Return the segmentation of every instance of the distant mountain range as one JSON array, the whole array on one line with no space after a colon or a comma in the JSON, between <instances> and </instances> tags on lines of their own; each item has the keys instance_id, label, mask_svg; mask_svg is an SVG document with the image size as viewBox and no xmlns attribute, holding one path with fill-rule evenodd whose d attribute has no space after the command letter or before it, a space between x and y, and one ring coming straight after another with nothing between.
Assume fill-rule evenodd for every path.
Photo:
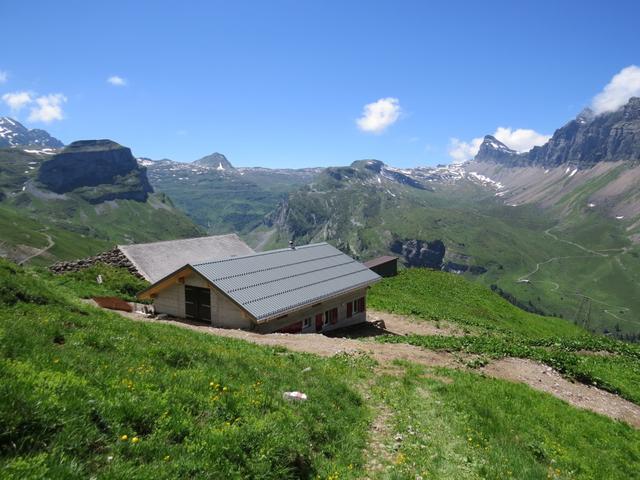
<instances>
[{"instance_id":1,"label":"distant mountain range","mask_svg":"<svg viewBox=\"0 0 640 480\"><path fill-rule=\"evenodd\" d=\"M465 170L474 171L503 185L501 196L508 205L536 204L545 208L554 207L561 209L564 217L574 215L583 210L595 211L610 218L626 221L629 240L635 243L640 241L640 98L631 98L626 105L616 111L595 116L588 109L556 131L550 140L544 145L525 153L518 153L491 136L486 136L474 160L465 164Z\"/></svg>"},{"instance_id":2,"label":"distant mountain range","mask_svg":"<svg viewBox=\"0 0 640 480\"><path fill-rule=\"evenodd\" d=\"M192 162L177 162L166 159L156 161L146 158L138 158L139 164L147 169L150 181L154 188L166 193L201 226L210 232L233 231L245 234L260 226L264 221L265 216L275 209L285 194L311 181L323 169L317 168L299 169L235 168L223 154L214 153Z\"/></svg>"},{"instance_id":3,"label":"distant mountain range","mask_svg":"<svg viewBox=\"0 0 640 480\"><path fill-rule=\"evenodd\" d=\"M31 146L41 148L60 148L65 145L59 140L53 137L46 131L39 129L28 129L16 120L8 117L0 117L0 148L9 147L16 147Z\"/></svg>"},{"instance_id":4,"label":"distant mountain range","mask_svg":"<svg viewBox=\"0 0 640 480\"><path fill-rule=\"evenodd\" d=\"M220 152L188 163L133 157L129 149L108 140L77 141L62 150L46 144L18 144L17 125L12 125L12 144L0 151L0 226L6 238L0 239L0 253L24 259L50 235L57 245L39 259L80 257L112 242L131 242L212 233L238 232L256 249L327 240L354 257L365 259L381 254L397 254L405 266L427 266L461 274L488 285L528 310L560 315L599 331L639 332L640 323L640 100L633 98L620 110L596 116L588 110L556 131L548 143L521 154L491 136L486 136L474 160L458 164L400 169L375 159L358 160L347 166L299 169L237 168ZM173 207L172 201L191 218Z\"/></svg>"},{"instance_id":5,"label":"distant mountain range","mask_svg":"<svg viewBox=\"0 0 640 480\"><path fill-rule=\"evenodd\" d=\"M600 162L613 162L617 161L640 162L640 98L634 96L621 108L616 111L595 116L589 108L556 131L550 140L543 146L537 146L525 153L517 153L491 136L486 136L474 161L497 162L514 166L526 166L531 165L551 168L567 164L582 168L591 167Z\"/></svg>"}]
</instances>

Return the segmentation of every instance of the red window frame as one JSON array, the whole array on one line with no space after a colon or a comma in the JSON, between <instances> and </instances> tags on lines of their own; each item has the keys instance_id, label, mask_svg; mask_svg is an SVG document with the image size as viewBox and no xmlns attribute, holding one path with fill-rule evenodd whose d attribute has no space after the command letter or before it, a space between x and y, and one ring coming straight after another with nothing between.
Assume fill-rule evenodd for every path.
<instances>
[{"instance_id":1,"label":"red window frame","mask_svg":"<svg viewBox=\"0 0 640 480\"><path fill-rule=\"evenodd\" d=\"M349 301L351 302L347 302L346 306L347 308L346 314L347 318L351 318L353 315L353 302Z\"/></svg>"},{"instance_id":2,"label":"red window frame","mask_svg":"<svg viewBox=\"0 0 640 480\"><path fill-rule=\"evenodd\" d=\"M354 301L354 313L364 313L366 308L365 297L361 297Z\"/></svg>"},{"instance_id":3,"label":"red window frame","mask_svg":"<svg viewBox=\"0 0 640 480\"><path fill-rule=\"evenodd\" d=\"M334 308L329 310L325 311L325 325L328 324L336 324L338 319L338 308Z\"/></svg>"}]
</instances>

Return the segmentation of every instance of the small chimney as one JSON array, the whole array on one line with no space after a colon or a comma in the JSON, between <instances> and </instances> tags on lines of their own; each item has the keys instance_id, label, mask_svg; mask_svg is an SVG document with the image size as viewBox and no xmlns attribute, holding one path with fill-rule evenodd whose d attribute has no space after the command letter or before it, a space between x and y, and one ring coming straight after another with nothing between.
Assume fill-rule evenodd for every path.
<instances>
[{"instance_id":1,"label":"small chimney","mask_svg":"<svg viewBox=\"0 0 640 480\"><path fill-rule=\"evenodd\" d=\"M295 246L293 240L291 240L290 239L289 244L290 249L295 250Z\"/></svg>"}]
</instances>

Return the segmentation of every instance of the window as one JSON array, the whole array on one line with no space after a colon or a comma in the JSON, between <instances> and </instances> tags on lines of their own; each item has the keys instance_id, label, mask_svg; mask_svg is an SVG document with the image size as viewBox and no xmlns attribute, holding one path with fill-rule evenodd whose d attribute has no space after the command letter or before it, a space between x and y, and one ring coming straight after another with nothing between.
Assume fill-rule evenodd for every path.
<instances>
[{"instance_id":1,"label":"window","mask_svg":"<svg viewBox=\"0 0 640 480\"><path fill-rule=\"evenodd\" d=\"M332 309L325 312L323 326L325 326L329 324L333 324L337 323L338 315L338 311L337 307Z\"/></svg>"},{"instance_id":2,"label":"window","mask_svg":"<svg viewBox=\"0 0 640 480\"><path fill-rule=\"evenodd\" d=\"M354 306L354 312L357 313L361 313L365 311L365 299L366 298L362 297L353 302Z\"/></svg>"},{"instance_id":3,"label":"window","mask_svg":"<svg viewBox=\"0 0 640 480\"><path fill-rule=\"evenodd\" d=\"M347 302L346 306L347 308L347 312L346 314L347 318L351 318L353 315L353 302Z\"/></svg>"},{"instance_id":4,"label":"window","mask_svg":"<svg viewBox=\"0 0 640 480\"><path fill-rule=\"evenodd\" d=\"M303 329L309 328L311 325L311 318L309 317L305 318L304 317L303 324Z\"/></svg>"}]
</instances>

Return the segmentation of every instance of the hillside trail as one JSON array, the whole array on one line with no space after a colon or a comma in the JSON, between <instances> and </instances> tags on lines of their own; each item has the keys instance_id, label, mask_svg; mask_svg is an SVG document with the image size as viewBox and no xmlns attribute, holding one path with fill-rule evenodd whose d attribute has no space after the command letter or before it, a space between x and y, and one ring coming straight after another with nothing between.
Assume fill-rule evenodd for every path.
<instances>
[{"instance_id":1,"label":"hillside trail","mask_svg":"<svg viewBox=\"0 0 640 480\"><path fill-rule=\"evenodd\" d=\"M429 367L442 367L474 371L466 365L477 356L466 354L455 354L447 352L430 350L403 343L378 343L367 339L334 336L330 337L320 334L291 334L283 333L261 334L249 331L218 328L183 320L171 319L160 320L139 314L115 311L123 316L138 321L167 324L221 337L240 339L263 346L282 347L292 351L314 354L327 357L342 354L356 355L361 354L369 355L384 368L393 368L395 360L403 360ZM618 396L589 385L569 382L553 369L541 363L519 358L506 358L489 363L479 372L487 376L526 384L535 389L552 395L576 407L586 409L615 419L624 421L636 428L640 428L640 406ZM410 333L448 336L461 334L459 330L450 326L438 327L425 321L419 322L404 316L369 310L370 319L384 320L386 329L379 333L406 335ZM95 302L87 301L95 306Z\"/></svg>"},{"instance_id":2,"label":"hillside trail","mask_svg":"<svg viewBox=\"0 0 640 480\"><path fill-rule=\"evenodd\" d=\"M542 262L538 262L532 271L518 278L516 282L528 282L533 283L530 277L537 273L543 265L556 261L566 259L592 258L595 257L607 258L613 255L620 267L627 270L621 261L619 255L623 255L627 253L630 248L624 247L613 249L606 249L599 251L593 250L574 242L562 239L551 233L551 230L556 227L552 227L544 231L545 235L550 236L553 240L573 246L582 250L589 255L562 256L550 258ZM627 306L619 306L611 305L584 294L580 293L572 293L560 290L560 286L557 282L550 280L542 280L535 283L549 283L553 285L552 291L585 298L609 308L602 308L603 312L611 316L620 321L628 323L640 324L640 322L628 319L621 318L611 310L616 310L620 313L632 311ZM617 252L615 254L607 252Z\"/></svg>"},{"instance_id":3,"label":"hillside trail","mask_svg":"<svg viewBox=\"0 0 640 480\"><path fill-rule=\"evenodd\" d=\"M17 264L22 265L24 264L30 260L43 254L53 247L54 245L55 247L55 242L49 234L45 233L42 234L47 238L48 244L48 245L38 250L29 256L23 259Z\"/></svg>"}]
</instances>

